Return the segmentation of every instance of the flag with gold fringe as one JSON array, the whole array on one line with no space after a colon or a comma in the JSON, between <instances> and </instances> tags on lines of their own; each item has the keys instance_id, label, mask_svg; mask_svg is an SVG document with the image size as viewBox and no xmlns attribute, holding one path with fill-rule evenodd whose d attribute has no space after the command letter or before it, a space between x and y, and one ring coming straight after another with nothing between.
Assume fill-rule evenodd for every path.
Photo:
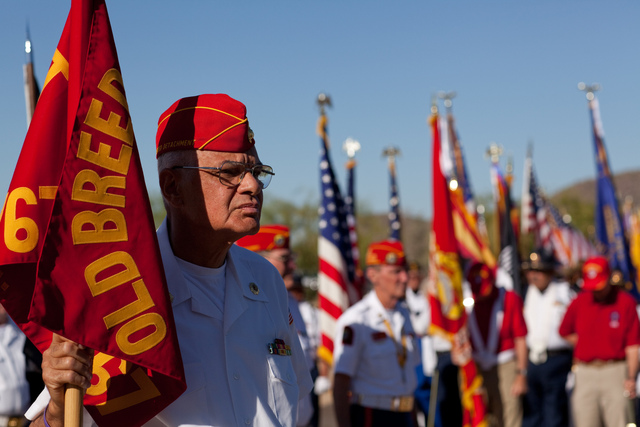
<instances>
[{"instance_id":1,"label":"flag with gold fringe","mask_svg":"<svg viewBox=\"0 0 640 427\"><path fill-rule=\"evenodd\" d=\"M454 233L451 202L448 196L448 182L441 169L441 146L437 109L434 105L430 120L433 142L433 220L430 241L430 274L428 294L432 315L431 333L438 334L452 342L452 358L455 364L459 366L461 397L464 427L486 427L484 396L481 377L471 356L470 344L466 328L467 318L462 299L462 270Z\"/></svg>"}]
</instances>

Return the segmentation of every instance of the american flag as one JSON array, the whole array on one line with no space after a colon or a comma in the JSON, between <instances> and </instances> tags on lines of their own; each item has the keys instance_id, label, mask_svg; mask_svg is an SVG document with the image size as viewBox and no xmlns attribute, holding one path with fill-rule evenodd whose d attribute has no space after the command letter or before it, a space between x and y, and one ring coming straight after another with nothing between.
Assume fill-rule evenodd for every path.
<instances>
[{"instance_id":1,"label":"american flag","mask_svg":"<svg viewBox=\"0 0 640 427\"><path fill-rule=\"evenodd\" d=\"M332 364L333 355L333 344L336 321L346 309L360 298L359 293L353 285L355 270L347 220L347 211L337 183L329 156L329 145L327 131L327 117L322 110L318 125L318 132L321 144L320 161L321 204L319 210L319 225L318 248L319 264L318 287L321 342L318 354L327 364Z\"/></svg>"},{"instance_id":2,"label":"american flag","mask_svg":"<svg viewBox=\"0 0 640 427\"><path fill-rule=\"evenodd\" d=\"M583 233L565 222L557 208L547 200L538 185L531 155L529 151L525 165L525 174L522 203L522 233L534 233L535 246L554 253L555 257L563 266L574 267L589 257L597 253L594 246L590 243Z\"/></svg>"},{"instance_id":3,"label":"american flag","mask_svg":"<svg viewBox=\"0 0 640 427\"><path fill-rule=\"evenodd\" d=\"M358 239L356 223L355 194L355 169L356 163L355 159L350 158L346 165L347 173L347 195L345 199L345 204L347 215L347 221L351 246L352 257L355 270L354 281L354 285L359 291L364 284L364 276L360 266L360 255L358 245Z\"/></svg>"}]
</instances>

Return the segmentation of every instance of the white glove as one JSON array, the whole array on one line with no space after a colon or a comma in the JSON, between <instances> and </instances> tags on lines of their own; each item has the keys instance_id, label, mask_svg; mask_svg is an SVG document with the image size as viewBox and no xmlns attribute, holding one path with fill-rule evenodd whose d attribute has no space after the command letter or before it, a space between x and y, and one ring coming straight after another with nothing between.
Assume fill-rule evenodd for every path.
<instances>
[{"instance_id":1,"label":"white glove","mask_svg":"<svg viewBox=\"0 0 640 427\"><path fill-rule=\"evenodd\" d=\"M315 381L314 386L314 393L317 395L321 395L330 390L331 388L331 384L330 379L324 376L318 376Z\"/></svg>"}]
</instances>

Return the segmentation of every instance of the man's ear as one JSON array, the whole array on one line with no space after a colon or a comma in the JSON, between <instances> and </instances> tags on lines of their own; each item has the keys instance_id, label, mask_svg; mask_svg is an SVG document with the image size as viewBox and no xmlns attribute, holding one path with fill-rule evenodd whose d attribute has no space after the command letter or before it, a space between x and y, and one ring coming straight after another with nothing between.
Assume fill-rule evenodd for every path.
<instances>
[{"instance_id":1,"label":"man's ear","mask_svg":"<svg viewBox=\"0 0 640 427\"><path fill-rule=\"evenodd\" d=\"M167 168L162 170L159 174L159 183L161 192L166 203L173 207L178 207L183 205L183 198L181 182L184 175L175 170Z\"/></svg>"},{"instance_id":2,"label":"man's ear","mask_svg":"<svg viewBox=\"0 0 640 427\"><path fill-rule=\"evenodd\" d=\"M375 281L378 273L378 269L375 267L370 266L366 268L365 272L365 276L372 285Z\"/></svg>"}]
</instances>

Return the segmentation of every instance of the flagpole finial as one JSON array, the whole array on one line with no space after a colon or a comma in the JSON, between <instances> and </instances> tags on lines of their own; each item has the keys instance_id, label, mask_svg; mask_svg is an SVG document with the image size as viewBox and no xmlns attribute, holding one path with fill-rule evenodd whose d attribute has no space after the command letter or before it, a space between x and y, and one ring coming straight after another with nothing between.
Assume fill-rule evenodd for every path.
<instances>
[{"instance_id":1,"label":"flagpole finial","mask_svg":"<svg viewBox=\"0 0 640 427\"><path fill-rule=\"evenodd\" d=\"M495 164L497 164L499 161L500 156L502 156L504 151L502 145L498 145L496 142L492 142L489 147L485 153L485 158L490 158L491 162Z\"/></svg>"},{"instance_id":2,"label":"flagpole finial","mask_svg":"<svg viewBox=\"0 0 640 427\"><path fill-rule=\"evenodd\" d=\"M392 170L393 171L395 167L395 161L396 157L400 155L400 149L397 147L393 146L389 146L384 149L382 153L383 157L387 157L388 161L388 165L391 171Z\"/></svg>"},{"instance_id":3,"label":"flagpole finial","mask_svg":"<svg viewBox=\"0 0 640 427\"><path fill-rule=\"evenodd\" d=\"M580 82L579 84L578 82L578 89L586 93L586 97L589 101L593 100L595 96L594 93L599 90L600 90L600 86L598 83L594 83L590 85L585 84L584 82Z\"/></svg>"},{"instance_id":4,"label":"flagpole finial","mask_svg":"<svg viewBox=\"0 0 640 427\"><path fill-rule=\"evenodd\" d=\"M325 114L325 105L329 107L331 107L332 106L331 99L328 95L324 93L320 93L317 98L317 103L320 109L320 114L323 115Z\"/></svg>"},{"instance_id":5,"label":"flagpole finial","mask_svg":"<svg viewBox=\"0 0 640 427\"><path fill-rule=\"evenodd\" d=\"M430 110L432 115L436 115L438 114L438 110L437 101L438 97L437 94L433 94L431 98L431 106Z\"/></svg>"},{"instance_id":6,"label":"flagpole finial","mask_svg":"<svg viewBox=\"0 0 640 427\"><path fill-rule=\"evenodd\" d=\"M360 150L361 146L361 144L356 140L350 137L348 138L347 138L343 144L343 149L347 154L349 158L349 159L353 159L355 156L356 152Z\"/></svg>"},{"instance_id":7,"label":"flagpole finial","mask_svg":"<svg viewBox=\"0 0 640 427\"><path fill-rule=\"evenodd\" d=\"M449 110L450 110L452 106L452 101L456 96L456 92L454 91L447 92L443 91L439 91L441 92L438 92L437 97L444 100L444 105L448 111Z\"/></svg>"}]
</instances>

